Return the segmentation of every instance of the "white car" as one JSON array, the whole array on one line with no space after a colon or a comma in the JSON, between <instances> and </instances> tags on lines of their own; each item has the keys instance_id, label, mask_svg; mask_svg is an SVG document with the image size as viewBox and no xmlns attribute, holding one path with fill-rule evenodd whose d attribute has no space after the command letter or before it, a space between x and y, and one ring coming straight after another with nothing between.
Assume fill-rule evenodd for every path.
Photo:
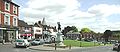
<instances>
[{"instance_id":1,"label":"white car","mask_svg":"<svg viewBox=\"0 0 120 52\"><path fill-rule=\"evenodd\" d=\"M30 44L27 39L17 39L15 42L15 46L18 47L22 47L20 46L25 47L29 47L30 45Z\"/></svg>"},{"instance_id":2,"label":"white car","mask_svg":"<svg viewBox=\"0 0 120 52\"><path fill-rule=\"evenodd\" d=\"M119 43L115 43L113 46L113 50L118 50Z\"/></svg>"}]
</instances>

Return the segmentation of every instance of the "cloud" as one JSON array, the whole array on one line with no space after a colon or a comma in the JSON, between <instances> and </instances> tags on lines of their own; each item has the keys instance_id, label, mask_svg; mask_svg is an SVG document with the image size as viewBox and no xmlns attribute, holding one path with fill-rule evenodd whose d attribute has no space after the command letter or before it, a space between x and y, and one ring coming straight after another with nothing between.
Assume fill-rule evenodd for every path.
<instances>
[{"instance_id":1,"label":"cloud","mask_svg":"<svg viewBox=\"0 0 120 52\"><path fill-rule=\"evenodd\" d=\"M102 15L104 17L111 16L109 15L120 13L120 9L119 11L120 7L120 5L114 5L102 4L98 4L100 5L95 5L88 9L89 12L97 15Z\"/></svg>"},{"instance_id":2,"label":"cloud","mask_svg":"<svg viewBox=\"0 0 120 52\"><path fill-rule=\"evenodd\" d=\"M120 5L114 5L102 4L94 5L89 8L88 7L88 11L84 12L79 9L82 6L78 0L30 0L26 3L27 7L26 8L22 8L21 11L21 13L23 13L25 17L24 18L25 21L29 23L33 23L38 21L45 17L48 25L51 25L56 26L57 22L61 22L62 26L62 27L69 26L67 25L72 26L74 26L72 25L76 26L81 29L81 28L86 27L87 27L93 30L94 31L99 32L103 32L107 29L117 29L120 25L117 24L120 24L119 22L116 24L112 25L112 23L110 23L106 17L107 17L113 14L120 13Z\"/></svg>"},{"instance_id":3,"label":"cloud","mask_svg":"<svg viewBox=\"0 0 120 52\"><path fill-rule=\"evenodd\" d=\"M94 16L95 18L94 17L95 20L88 23L89 25L88 26L95 31L99 32L103 32L108 29L111 30L119 30L120 28L120 24L119 26L120 23L118 22L113 23L108 21L110 15L111 16L113 14L120 14L120 10L118 9L120 9L120 5L116 5L112 4L114 5L102 4L97 4L99 5L94 5L88 9L88 13L91 13L96 15Z\"/></svg>"},{"instance_id":4,"label":"cloud","mask_svg":"<svg viewBox=\"0 0 120 52\"><path fill-rule=\"evenodd\" d=\"M59 21L64 23L65 24L69 24L71 22L72 24L73 20L77 20L77 21L84 18L88 18L92 16L94 16L94 14L91 14L87 12L83 12L79 10L80 5L81 6L80 4L81 3L76 0L49 0L51 1L47 0L29 0L29 2L27 2L28 7L22 9L21 12L24 13L25 18L23 19L26 20L28 21L26 22L31 21L33 21L33 19L29 20L27 20L28 18L32 18L36 19L37 22L39 17L39 19L42 19L43 17L47 18L48 23L49 22L55 22L55 23Z\"/></svg>"}]
</instances>

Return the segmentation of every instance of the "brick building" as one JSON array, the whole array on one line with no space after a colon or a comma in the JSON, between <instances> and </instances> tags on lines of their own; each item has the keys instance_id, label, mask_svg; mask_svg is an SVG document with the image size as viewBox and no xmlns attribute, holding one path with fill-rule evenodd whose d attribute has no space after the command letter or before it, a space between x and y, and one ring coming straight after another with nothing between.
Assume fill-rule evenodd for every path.
<instances>
[{"instance_id":1,"label":"brick building","mask_svg":"<svg viewBox=\"0 0 120 52\"><path fill-rule=\"evenodd\" d=\"M18 33L18 28L17 25L18 27L18 22L19 10L19 6L16 4L11 1L13 0L0 0L0 39L3 39L7 42L15 39L18 37L16 37Z\"/></svg>"}]
</instances>

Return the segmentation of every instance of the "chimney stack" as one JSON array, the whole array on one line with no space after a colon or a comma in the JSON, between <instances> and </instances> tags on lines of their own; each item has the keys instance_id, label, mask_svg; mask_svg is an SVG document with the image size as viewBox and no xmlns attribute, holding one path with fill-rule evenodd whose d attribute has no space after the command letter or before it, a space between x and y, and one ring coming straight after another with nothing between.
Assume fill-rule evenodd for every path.
<instances>
[{"instance_id":1,"label":"chimney stack","mask_svg":"<svg viewBox=\"0 0 120 52\"><path fill-rule=\"evenodd\" d=\"M13 0L9 0L7 1L11 1Z\"/></svg>"}]
</instances>

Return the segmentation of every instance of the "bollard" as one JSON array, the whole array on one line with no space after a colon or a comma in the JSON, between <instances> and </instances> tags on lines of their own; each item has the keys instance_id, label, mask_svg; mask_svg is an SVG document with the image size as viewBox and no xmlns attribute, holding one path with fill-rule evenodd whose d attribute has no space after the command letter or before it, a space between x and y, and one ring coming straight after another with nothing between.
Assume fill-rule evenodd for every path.
<instances>
[{"instance_id":1,"label":"bollard","mask_svg":"<svg viewBox=\"0 0 120 52\"><path fill-rule=\"evenodd\" d=\"M69 49L71 49L71 45L69 45Z\"/></svg>"},{"instance_id":2,"label":"bollard","mask_svg":"<svg viewBox=\"0 0 120 52\"><path fill-rule=\"evenodd\" d=\"M82 44L82 43L81 41L80 44L80 48Z\"/></svg>"},{"instance_id":3,"label":"bollard","mask_svg":"<svg viewBox=\"0 0 120 52\"><path fill-rule=\"evenodd\" d=\"M57 46L56 42L55 45L55 51L57 47Z\"/></svg>"}]
</instances>

